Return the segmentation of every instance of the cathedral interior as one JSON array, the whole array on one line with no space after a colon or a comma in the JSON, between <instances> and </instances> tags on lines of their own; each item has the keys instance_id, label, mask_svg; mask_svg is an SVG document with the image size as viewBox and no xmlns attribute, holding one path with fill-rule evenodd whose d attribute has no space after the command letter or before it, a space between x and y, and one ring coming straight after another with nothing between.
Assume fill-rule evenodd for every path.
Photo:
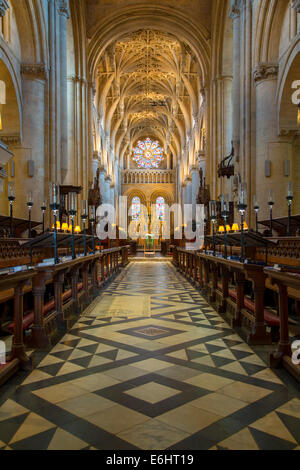
<instances>
[{"instance_id":1,"label":"cathedral interior","mask_svg":"<svg viewBox=\"0 0 300 470\"><path fill-rule=\"evenodd\" d=\"M0 450L189 451L212 450L300 450L300 0L0 0Z\"/></svg>"}]
</instances>

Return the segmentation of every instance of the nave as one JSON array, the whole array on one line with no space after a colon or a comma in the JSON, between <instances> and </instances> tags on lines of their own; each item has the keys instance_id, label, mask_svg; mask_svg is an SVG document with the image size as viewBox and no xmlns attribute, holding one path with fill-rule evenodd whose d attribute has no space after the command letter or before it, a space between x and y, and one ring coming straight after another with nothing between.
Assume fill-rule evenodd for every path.
<instances>
[{"instance_id":1,"label":"nave","mask_svg":"<svg viewBox=\"0 0 300 470\"><path fill-rule=\"evenodd\" d=\"M207 303L195 288L179 274L170 262L139 261L130 263L84 312L70 331L47 353L38 353L39 361L35 369L22 379L24 372L19 372L3 390L0 399L0 449L62 449L75 450L84 449L117 450L158 449L197 450L208 449L287 450L300 449L300 400L293 382L284 369L274 372L265 365L263 347L255 352Z\"/></svg>"}]
</instances>

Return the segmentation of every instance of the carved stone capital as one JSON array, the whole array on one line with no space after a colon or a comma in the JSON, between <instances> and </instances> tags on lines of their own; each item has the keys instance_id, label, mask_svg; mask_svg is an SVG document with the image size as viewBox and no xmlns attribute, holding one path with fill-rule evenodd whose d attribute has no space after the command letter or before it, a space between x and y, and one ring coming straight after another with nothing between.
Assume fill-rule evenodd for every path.
<instances>
[{"instance_id":1,"label":"carved stone capital","mask_svg":"<svg viewBox=\"0 0 300 470\"><path fill-rule=\"evenodd\" d=\"M9 5L7 1L8 0L0 0L0 17L6 16L5 15L8 8L9 10Z\"/></svg>"},{"instance_id":2,"label":"carved stone capital","mask_svg":"<svg viewBox=\"0 0 300 470\"><path fill-rule=\"evenodd\" d=\"M270 64L261 63L255 67L253 75L254 76L254 80L255 82L259 82L268 79L276 79L278 75L278 66L277 64L269 63Z\"/></svg>"},{"instance_id":3,"label":"carved stone capital","mask_svg":"<svg viewBox=\"0 0 300 470\"><path fill-rule=\"evenodd\" d=\"M282 129L284 128L280 129L279 134L282 137L295 137L299 136L299 129Z\"/></svg>"},{"instance_id":4,"label":"carved stone capital","mask_svg":"<svg viewBox=\"0 0 300 470\"><path fill-rule=\"evenodd\" d=\"M56 0L56 4L58 13L59 15L64 16L68 19L70 18L70 12L69 7L68 0Z\"/></svg>"},{"instance_id":5,"label":"carved stone capital","mask_svg":"<svg viewBox=\"0 0 300 470\"><path fill-rule=\"evenodd\" d=\"M6 146L11 147L20 146L21 144L21 138L19 134L12 134L2 135L1 133L0 137L2 141Z\"/></svg>"},{"instance_id":6,"label":"carved stone capital","mask_svg":"<svg viewBox=\"0 0 300 470\"><path fill-rule=\"evenodd\" d=\"M38 64L22 64L21 67L21 74L26 77L33 79L38 78L36 79L47 80L48 78L48 70L45 64L41 63L36 63Z\"/></svg>"},{"instance_id":7,"label":"carved stone capital","mask_svg":"<svg viewBox=\"0 0 300 470\"><path fill-rule=\"evenodd\" d=\"M229 16L230 18L235 19L240 17L241 9L241 0L232 0L229 12Z\"/></svg>"},{"instance_id":8,"label":"carved stone capital","mask_svg":"<svg viewBox=\"0 0 300 470\"><path fill-rule=\"evenodd\" d=\"M98 159L99 161L101 157L101 153L100 152L95 150L93 153L93 159L98 161Z\"/></svg>"},{"instance_id":9,"label":"carved stone capital","mask_svg":"<svg viewBox=\"0 0 300 470\"><path fill-rule=\"evenodd\" d=\"M297 13L300 13L300 0L293 0L292 3L292 8L296 9Z\"/></svg>"},{"instance_id":10,"label":"carved stone capital","mask_svg":"<svg viewBox=\"0 0 300 470\"><path fill-rule=\"evenodd\" d=\"M83 84L87 84L87 80L84 78L78 75L73 75L68 77L68 80L73 82L74 83L79 83L83 85Z\"/></svg>"}]
</instances>

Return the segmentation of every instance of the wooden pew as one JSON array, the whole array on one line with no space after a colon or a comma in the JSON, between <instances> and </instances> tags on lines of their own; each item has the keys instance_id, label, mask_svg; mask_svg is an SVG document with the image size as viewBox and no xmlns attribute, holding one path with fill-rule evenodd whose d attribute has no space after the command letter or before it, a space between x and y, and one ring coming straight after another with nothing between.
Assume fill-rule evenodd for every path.
<instances>
[{"instance_id":1,"label":"wooden pew","mask_svg":"<svg viewBox=\"0 0 300 470\"><path fill-rule=\"evenodd\" d=\"M292 352L289 335L288 318L288 288L297 289L295 290L300 291L300 274L288 272L280 271L273 268L264 268L265 275L269 277L272 283L277 285L279 292L279 302L280 324L280 340L278 344L277 351L270 355L270 367L275 368L283 366L287 368L292 375L300 382L300 365L296 364L292 361Z\"/></svg>"},{"instance_id":2,"label":"wooden pew","mask_svg":"<svg viewBox=\"0 0 300 470\"><path fill-rule=\"evenodd\" d=\"M247 264L202 253L197 253L178 248L178 269L190 280L192 272L193 281L202 289L202 293L207 296L209 302L217 306L217 310L221 313L233 312L232 321L232 326L241 326L244 318L251 326L251 331L248 337L249 344L271 344L272 340L271 336L267 331L267 325L274 329L279 329L279 318L264 307L264 299L266 279L267 277L264 272L263 266L254 264ZM245 284L246 280L251 281L253 288L254 302L245 297ZM233 275L237 286L235 290L229 285L230 275Z\"/></svg>"},{"instance_id":3,"label":"wooden pew","mask_svg":"<svg viewBox=\"0 0 300 470\"><path fill-rule=\"evenodd\" d=\"M22 325L23 321L23 302L24 288L29 281L29 284L36 273L34 269L26 270L6 275L0 276L0 291L9 289L13 289L14 293L14 327L12 349L11 354L6 365L0 365L0 384L7 380L10 376L14 374L19 367L26 368L31 368L31 362L27 355L26 355L23 338L23 329Z\"/></svg>"}]
</instances>

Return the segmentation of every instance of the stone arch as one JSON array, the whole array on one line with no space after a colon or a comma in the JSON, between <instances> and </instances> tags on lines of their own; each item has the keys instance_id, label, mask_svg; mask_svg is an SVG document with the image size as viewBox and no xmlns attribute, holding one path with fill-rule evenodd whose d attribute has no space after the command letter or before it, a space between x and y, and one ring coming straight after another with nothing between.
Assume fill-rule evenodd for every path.
<instances>
[{"instance_id":1,"label":"stone arch","mask_svg":"<svg viewBox=\"0 0 300 470\"><path fill-rule=\"evenodd\" d=\"M151 5L144 3L137 6L129 6L118 9L117 13L109 15L103 23L99 22L90 41L88 60L88 69L92 77L95 76L98 60L108 45L113 43L119 36L141 29L154 28L172 34L177 37L179 32L181 38L187 43L197 58L199 63L202 82L205 82L209 72L210 66L209 51L210 53L209 36L209 32L204 26L200 26L193 23L184 14L176 12L173 8L164 6L156 6L155 11Z\"/></svg>"},{"instance_id":2,"label":"stone arch","mask_svg":"<svg viewBox=\"0 0 300 470\"><path fill-rule=\"evenodd\" d=\"M147 205L147 199L145 193L140 190L136 189L131 189L124 193L124 196L127 196L128 200L128 208L130 207L132 199L135 197L139 197L142 205L148 206Z\"/></svg>"},{"instance_id":3,"label":"stone arch","mask_svg":"<svg viewBox=\"0 0 300 470\"><path fill-rule=\"evenodd\" d=\"M157 188L156 190L151 193L150 200L151 205L154 204L156 204L156 201L158 197L163 197L165 200L166 204L170 205L168 206L172 205L173 201L173 196L169 192L164 189Z\"/></svg>"},{"instance_id":4,"label":"stone arch","mask_svg":"<svg viewBox=\"0 0 300 470\"><path fill-rule=\"evenodd\" d=\"M22 113L20 92L15 74L7 57L6 57L1 50L0 57L0 79L4 84L5 91L4 93L5 103L1 107L1 115L2 129L0 132L0 138L4 144L5 144L10 148L21 144L21 125ZM4 179L3 192L1 185L0 204L0 210L2 214L8 214L8 208L7 200L8 192L8 178ZM11 167L11 163L8 163L6 167L8 174L12 174L9 170Z\"/></svg>"},{"instance_id":5,"label":"stone arch","mask_svg":"<svg viewBox=\"0 0 300 470\"><path fill-rule=\"evenodd\" d=\"M255 31L254 54L254 64L268 63L277 62L280 43L281 32L286 10L291 5L289 0L282 0L278 2L274 2L269 0L261 0L258 5L258 11L256 19Z\"/></svg>"},{"instance_id":6,"label":"stone arch","mask_svg":"<svg viewBox=\"0 0 300 470\"><path fill-rule=\"evenodd\" d=\"M297 125L297 108L296 104L292 102L292 94L296 90L292 88L293 81L300 80L300 40L289 56L283 71L280 82L277 99L278 132L278 134L285 135L292 133L298 134L299 129Z\"/></svg>"},{"instance_id":7,"label":"stone arch","mask_svg":"<svg viewBox=\"0 0 300 470\"><path fill-rule=\"evenodd\" d=\"M15 15L20 42L22 62L25 63L42 63L48 66L48 58L49 54L48 49L48 44L47 23L44 14L44 7L42 1L28 2L21 2L18 0L10 0L11 6Z\"/></svg>"},{"instance_id":8,"label":"stone arch","mask_svg":"<svg viewBox=\"0 0 300 470\"><path fill-rule=\"evenodd\" d=\"M2 113L2 122L3 128L0 134L7 144L10 145L9 137L15 140L17 139L21 144L22 104L20 90L15 72L6 56L0 50L0 80L4 81L6 88L6 105L3 106Z\"/></svg>"}]
</instances>

